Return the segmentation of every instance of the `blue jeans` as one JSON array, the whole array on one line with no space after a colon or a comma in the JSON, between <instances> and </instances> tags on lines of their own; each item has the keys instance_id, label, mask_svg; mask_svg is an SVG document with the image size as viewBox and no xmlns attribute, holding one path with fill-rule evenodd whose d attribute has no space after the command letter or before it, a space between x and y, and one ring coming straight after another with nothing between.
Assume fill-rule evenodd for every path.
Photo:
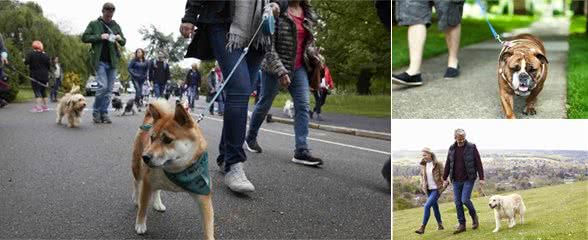
<instances>
[{"instance_id":1,"label":"blue jeans","mask_svg":"<svg viewBox=\"0 0 588 240\"><path fill-rule=\"evenodd\" d=\"M223 129L219 146L219 151L220 155L217 159L217 163L225 162L225 171L229 171L232 164L246 161L246 156L243 147L246 129L248 104L249 97L252 92L252 86L263 59L263 51L257 49L251 48L246 56L236 69L231 79L224 79L228 81L224 90L225 98ZM228 41L227 37L228 25L224 24L210 24L205 30L211 44L213 53L222 71L224 77L227 78L230 72L236 64L244 49L235 49L229 52L226 47Z\"/></svg>"},{"instance_id":2,"label":"blue jeans","mask_svg":"<svg viewBox=\"0 0 588 240\"><path fill-rule=\"evenodd\" d=\"M472 217L476 215L476 211L473 204L471 200L470 200L475 181L474 180L468 181L453 181L454 197L454 202L456 206L458 220L461 225L466 223L464 210L463 205L465 205L468 209L469 213Z\"/></svg>"},{"instance_id":3,"label":"blue jeans","mask_svg":"<svg viewBox=\"0 0 588 240\"><path fill-rule=\"evenodd\" d=\"M199 95L198 93L197 86L190 86L189 88L188 86L187 97L188 95L188 100L190 107L190 108L194 108L194 101L199 99Z\"/></svg>"},{"instance_id":4,"label":"blue jeans","mask_svg":"<svg viewBox=\"0 0 588 240\"><path fill-rule=\"evenodd\" d=\"M308 150L307 140L308 132L310 102L309 101L309 83L307 73L304 67L302 67L294 71L293 78L291 79L291 83L288 89L293 99L295 112L294 119L295 145L297 151ZM259 102L255 106L254 110L251 117L250 126L248 133L247 140L256 140L261 125L272 105L273 101L279 92L279 83L278 79L270 74L265 73L261 80L261 94Z\"/></svg>"},{"instance_id":5,"label":"blue jeans","mask_svg":"<svg viewBox=\"0 0 588 240\"><path fill-rule=\"evenodd\" d=\"M145 79L136 79L132 78L132 82L135 90L135 103L139 106L140 101L142 98L142 90Z\"/></svg>"},{"instance_id":6,"label":"blue jeans","mask_svg":"<svg viewBox=\"0 0 588 240\"><path fill-rule=\"evenodd\" d=\"M98 85L98 89L96 91L96 95L94 104L93 108L95 113L108 114L108 107L110 104L113 87L117 72L116 68L112 66L108 63L103 62L99 62L96 72L96 81Z\"/></svg>"},{"instance_id":7,"label":"blue jeans","mask_svg":"<svg viewBox=\"0 0 588 240\"><path fill-rule=\"evenodd\" d=\"M427 225L428 221L430 217L430 208L432 207L434 212L435 220L436 218L438 224L442 223L441 215L439 210L439 206L437 202L439 197L439 193L436 189L434 190L429 190L428 197L428 198L424 206L424 215L422 225Z\"/></svg>"},{"instance_id":8,"label":"blue jeans","mask_svg":"<svg viewBox=\"0 0 588 240\"><path fill-rule=\"evenodd\" d=\"M166 84L164 84L154 83L154 92L155 98L159 98L163 97L164 91L165 93L165 88Z\"/></svg>"},{"instance_id":9,"label":"blue jeans","mask_svg":"<svg viewBox=\"0 0 588 240\"><path fill-rule=\"evenodd\" d=\"M55 78L55 82L53 88L52 88L50 96L51 100L57 100L58 91L60 87L61 83L61 77L56 79Z\"/></svg>"}]
</instances>

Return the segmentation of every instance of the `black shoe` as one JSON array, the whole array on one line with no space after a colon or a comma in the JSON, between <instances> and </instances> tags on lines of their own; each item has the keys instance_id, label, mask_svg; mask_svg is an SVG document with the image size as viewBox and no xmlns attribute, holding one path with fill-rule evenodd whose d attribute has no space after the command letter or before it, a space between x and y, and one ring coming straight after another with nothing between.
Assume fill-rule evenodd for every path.
<instances>
[{"instance_id":1,"label":"black shoe","mask_svg":"<svg viewBox=\"0 0 588 240\"><path fill-rule=\"evenodd\" d=\"M421 74L412 75L412 76L405 72L402 73L397 75L393 74L392 77L392 82L395 83L408 86L419 86L423 84L421 76Z\"/></svg>"},{"instance_id":2,"label":"black shoe","mask_svg":"<svg viewBox=\"0 0 588 240\"><path fill-rule=\"evenodd\" d=\"M310 111L309 114L310 119L313 119L314 111Z\"/></svg>"},{"instance_id":3,"label":"black shoe","mask_svg":"<svg viewBox=\"0 0 588 240\"><path fill-rule=\"evenodd\" d=\"M459 65L455 68L448 67L444 76L444 78L448 79L452 79L458 77L460 72L459 71Z\"/></svg>"},{"instance_id":4,"label":"black shoe","mask_svg":"<svg viewBox=\"0 0 588 240\"><path fill-rule=\"evenodd\" d=\"M99 124L97 123L102 123L102 121L101 114L98 112L93 112L93 122Z\"/></svg>"},{"instance_id":5,"label":"black shoe","mask_svg":"<svg viewBox=\"0 0 588 240\"><path fill-rule=\"evenodd\" d=\"M111 124L112 122L108 115L106 114L101 114L101 119L102 123Z\"/></svg>"},{"instance_id":6,"label":"black shoe","mask_svg":"<svg viewBox=\"0 0 588 240\"><path fill-rule=\"evenodd\" d=\"M260 147L256 141L257 140L247 140L245 141L247 150L254 153L260 153L262 152L262 148Z\"/></svg>"},{"instance_id":7,"label":"black shoe","mask_svg":"<svg viewBox=\"0 0 588 240\"><path fill-rule=\"evenodd\" d=\"M271 123L273 120L272 119L272 115L271 114L267 114L266 117L266 121L267 123Z\"/></svg>"},{"instance_id":8,"label":"black shoe","mask_svg":"<svg viewBox=\"0 0 588 240\"><path fill-rule=\"evenodd\" d=\"M319 158L313 157L308 150L304 150L300 151L296 151L294 156L291 161L295 163L311 166L315 166L322 165L323 161Z\"/></svg>"}]
</instances>

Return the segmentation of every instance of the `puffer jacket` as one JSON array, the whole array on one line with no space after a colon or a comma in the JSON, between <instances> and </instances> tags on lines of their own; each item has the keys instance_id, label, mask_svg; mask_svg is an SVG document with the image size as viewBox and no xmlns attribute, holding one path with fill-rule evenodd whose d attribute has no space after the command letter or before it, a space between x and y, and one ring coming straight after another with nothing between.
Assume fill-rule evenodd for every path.
<instances>
[{"instance_id":1,"label":"puffer jacket","mask_svg":"<svg viewBox=\"0 0 588 240\"><path fill-rule=\"evenodd\" d=\"M439 194L441 194L445 189L443 186L443 171L444 167L442 163L440 161L434 160L433 175L434 180L437 187ZM426 194L428 194L428 185L426 173L426 162L423 158L420 163L421 190Z\"/></svg>"},{"instance_id":2,"label":"puffer jacket","mask_svg":"<svg viewBox=\"0 0 588 240\"><path fill-rule=\"evenodd\" d=\"M287 11L281 12L276 22L276 27L277 31L272 42L271 51L266 52L262 65L263 71L268 73L277 78L285 74L289 74L291 79L294 71L296 58L297 42L297 30L295 22L289 15ZM305 39L304 50L304 64L308 72L311 73L313 69L312 61L318 61L318 50L315 44L314 28L317 17L312 8L303 5L304 15L303 27L307 30L307 38Z\"/></svg>"}]
</instances>

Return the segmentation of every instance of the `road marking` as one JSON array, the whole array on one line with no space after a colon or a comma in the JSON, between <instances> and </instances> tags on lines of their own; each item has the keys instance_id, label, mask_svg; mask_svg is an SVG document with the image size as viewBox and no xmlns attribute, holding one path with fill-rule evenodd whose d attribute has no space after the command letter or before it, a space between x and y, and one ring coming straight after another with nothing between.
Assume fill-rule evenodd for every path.
<instances>
[{"instance_id":1,"label":"road marking","mask_svg":"<svg viewBox=\"0 0 588 240\"><path fill-rule=\"evenodd\" d=\"M309 137L307 137L307 139L320 142L336 145L366 151L377 153L390 156L390 152L387 152L369 148L362 147L346 144L331 141ZM259 129L261 130L272 133L282 135L293 137L296 135L288 133L262 128ZM223 120L209 117L205 116L206 119L209 119L214 120L219 122L223 122ZM199 114L191 114L196 116Z\"/></svg>"}]
</instances>

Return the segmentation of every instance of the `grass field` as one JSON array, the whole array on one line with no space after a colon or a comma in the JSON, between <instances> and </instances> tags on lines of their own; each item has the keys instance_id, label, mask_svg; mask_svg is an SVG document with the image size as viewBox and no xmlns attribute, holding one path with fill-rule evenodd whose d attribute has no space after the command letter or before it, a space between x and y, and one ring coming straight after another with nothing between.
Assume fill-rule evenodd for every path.
<instances>
[{"instance_id":1,"label":"grass field","mask_svg":"<svg viewBox=\"0 0 588 240\"><path fill-rule=\"evenodd\" d=\"M365 96L355 95L335 95L333 94L328 96L325 104L322 109L323 112L355 115L362 116L383 118L386 117L391 117L391 95L369 95ZM289 94L282 92L275 98L272 107L282 108L287 100L291 98ZM311 110L313 109L315 104L314 98L311 94L310 98L311 104L310 103ZM253 97L249 103L253 105Z\"/></svg>"},{"instance_id":2,"label":"grass field","mask_svg":"<svg viewBox=\"0 0 588 240\"><path fill-rule=\"evenodd\" d=\"M471 231L471 220L466 212L468 230L464 233L457 235L452 234L454 227L457 223L455 205L451 203L440 204L441 215L446 229L441 231L436 231L436 223L432 212L425 234L419 235L413 232L422 224L423 208L416 208L398 211L394 211L393 222L393 239L407 240L412 239L462 239L466 240L515 239L539 239L543 240L588 239L588 181L533 189L516 192L523 197L527 210L524 224L520 225L518 221L514 228L508 229L506 221L502 221L502 229L497 233L492 232L495 227L493 211L488 206L488 198L482 198L472 199L478 213L480 221L480 229Z\"/></svg>"},{"instance_id":3,"label":"grass field","mask_svg":"<svg viewBox=\"0 0 588 240\"><path fill-rule=\"evenodd\" d=\"M585 61L588 57L588 34L584 34L585 28L586 16L572 18L570 29L570 36L568 37L569 49L567 70L568 86L568 96L567 103L569 107L568 112L568 118L577 119L588 119L588 84L586 84L588 77L588 62Z\"/></svg>"},{"instance_id":4,"label":"grass field","mask_svg":"<svg viewBox=\"0 0 588 240\"><path fill-rule=\"evenodd\" d=\"M460 46L465 46L481 42L493 38L485 20L483 19L475 19L467 18L462 20L461 39ZM409 64L407 33L408 27L402 26L393 26L392 33L392 68L395 69ZM444 33L439 31L437 23L435 22L428 28L423 59L430 58L447 52ZM531 24L536 18L528 16L493 16L490 20L496 30L500 34L518 28L525 27Z\"/></svg>"}]
</instances>

